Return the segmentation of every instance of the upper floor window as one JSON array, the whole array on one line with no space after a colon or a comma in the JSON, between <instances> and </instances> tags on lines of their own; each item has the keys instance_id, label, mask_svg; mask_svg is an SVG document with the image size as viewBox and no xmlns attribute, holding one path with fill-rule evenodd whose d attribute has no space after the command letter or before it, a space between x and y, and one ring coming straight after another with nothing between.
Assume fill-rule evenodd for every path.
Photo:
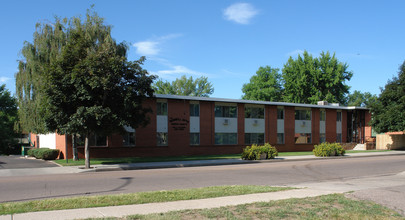
<instances>
[{"instance_id":1,"label":"upper floor window","mask_svg":"<svg viewBox=\"0 0 405 220\"><path fill-rule=\"evenodd\" d=\"M199 105L200 104L190 104L190 116L194 116L198 117L200 112Z\"/></svg>"},{"instance_id":2,"label":"upper floor window","mask_svg":"<svg viewBox=\"0 0 405 220\"><path fill-rule=\"evenodd\" d=\"M262 107L245 107L245 118L252 118L263 119L264 117L264 108Z\"/></svg>"},{"instance_id":3,"label":"upper floor window","mask_svg":"<svg viewBox=\"0 0 405 220\"><path fill-rule=\"evenodd\" d=\"M157 102L157 115L167 115L168 111L167 104L166 102Z\"/></svg>"},{"instance_id":4,"label":"upper floor window","mask_svg":"<svg viewBox=\"0 0 405 220\"><path fill-rule=\"evenodd\" d=\"M215 117L221 117L236 118L237 116L237 110L236 106L215 106Z\"/></svg>"},{"instance_id":5,"label":"upper floor window","mask_svg":"<svg viewBox=\"0 0 405 220\"><path fill-rule=\"evenodd\" d=\"M337 112L337 120L338 122L342 121L342 112Z\"/></svg>"},{"instance_id":6,"label":"upper floor window","mask_svg":"<svg viewBox=\"0 0 405 220\"><path fill-rule=\"evenodd\" d=\"M284 109L282 108L277 108L277 119L282 119L280 120L284 119Z\"/></svg>"},{"instance_id":7,"label":"upper floor window","mask_svg":"<svg viewBox=\"0 0 405 220\"><path fill-rule=\"evenodd\" d=\"M321 110L320 113L320 121L325 121L326 119L326 112L323 110Z\"/></svg>"},{"instance_id":8,"label":"upper floor window","mask_svg":"<svg viewBox=\"0 0 405 220\"><path fill-rule=\"evenodd\" d=\"M309 110L295 110L295 120L311 120L311 111Z\"/></svg>"}]
</instances>

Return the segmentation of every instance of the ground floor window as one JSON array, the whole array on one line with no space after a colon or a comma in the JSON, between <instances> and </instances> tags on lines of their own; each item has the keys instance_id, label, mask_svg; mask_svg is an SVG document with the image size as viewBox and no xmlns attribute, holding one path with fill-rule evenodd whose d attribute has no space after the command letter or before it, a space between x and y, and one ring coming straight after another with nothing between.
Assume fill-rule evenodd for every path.
<instances>
[{"instance_id":1,"label":"ground floor window","mask_svg":"<svg viewBox=\"0 0 405 220\"><path fill-rule=\"evenodd\" d=\"M135 132L126 132L123 137L123 146L135 146Z\"/></svg>"},{"instance_id":2,"label":"ground floor window","mask_svg":"<svg viewBox=\"0 0 405 220\"><path fill-rule=\"evenodd\" d=\"M168 144L168 134L164 132L157 132L157 145L160 146L167 146Z\"/></svg>"},{"instance_id":3,"label":"ground floor window","mask_svg":"<svg viewBox=\"0 0 405 220\"><path fill-rule=\"evenodd\" d=\"M296 133L295 136L295 143L298 144L307 144L311 143L311 133Z\"/></svg>"},{"instance_id":4,"label":"ground floor window","mask_svg":"<svg viewBox=\"0 0 405 220\"><path fill-rule=\"evenodd\" d=\"M326 137L325 133L321 133L320 136L320 143L322 143L326 142Z\"/></svg>"},{"instance_id":5,"label":"ground floor window","mask_svg":"<svg viewBox=\"0 0 405 220\"><path fill-rule=\"evenodd\" d=\"M337 141L338 143L342 143L342 134L341 133L337 133Z\"/></svg>"},{"instance_id":6,"label":"ground floor window","mask_svg":"<svg viewBox=\"0 0 405 220\"><path fill-rule=\"evenodd\" d=\"M218 145L236 145L237 143L237 133L215 133L215 144Z\"/></svg>"},{"instance_id":7,"label":"ground floor window","mask_svg":"<svg viewBox=\"0 0 405 220\"><path fill-rule=\"evenodd\" d=\"M249 145L254 144L255 144L259 145L264 144L264 133L245 133L245 144Z\"/></svg>"},{"instance_id":8,"label":"ground floor window","mask_svg":"<svg viewBox=\"0 0 405 220\"><path fill-rule=\"evenodd\" d=\"M190 133L190 145L199 145L200 143L200 133Z\"/></svg>"},{"instance_id":9,"label":"ground floor window","mask_svg":"<svg viewBox=\"0 0 405 220\"><path fill-rule=\"evenodd\" d=\"M89 146L107 146L107 137L104 135L94 134L90 134L89 137ZM82 135L76 135L77 139L76 140L77 146L85 146L85 137Z\"/></svg>"},{"instance_id":10,"label":"ground floor window","mask_svg":"<svg viewBox=\"0 0 405 220\"><path fill-rule=\"evenodd\" d=\"M277 144L284 144L284 133L277 133Z\"/></svg>"}]
</instances>

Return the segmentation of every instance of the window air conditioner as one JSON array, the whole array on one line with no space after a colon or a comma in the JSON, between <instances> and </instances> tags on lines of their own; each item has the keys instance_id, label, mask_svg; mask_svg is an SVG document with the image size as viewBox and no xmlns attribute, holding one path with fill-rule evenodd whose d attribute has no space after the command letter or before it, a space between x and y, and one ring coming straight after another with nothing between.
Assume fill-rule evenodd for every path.
<instances>
[{"instance_id":1,"label":"window air conditioner","mask_svg":"<svg viewBox=\"0 0 405 220\"><path fill-rule=\"evenodd\" d=\"M228 125L229 123L229 119L224 119L223 125Z\"/></svg>"}]
</instances>

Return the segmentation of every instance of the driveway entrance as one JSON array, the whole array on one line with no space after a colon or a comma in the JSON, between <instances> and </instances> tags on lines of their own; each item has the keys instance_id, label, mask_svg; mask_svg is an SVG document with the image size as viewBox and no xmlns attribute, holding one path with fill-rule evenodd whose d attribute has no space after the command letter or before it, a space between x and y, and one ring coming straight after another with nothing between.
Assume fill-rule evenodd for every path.
<instances>
[{"instance_id":1,"label":"driveway entrance","mask_svg":"<svg viewBox=\"0 0 405 220\"><path fill-rule=\"evenodd\" d=\"M59 166L51 162L35 159L30 159L26 158L16 155L11 155L9 156L0 156L0 170L3 169L11 169L32 168L36 168L53 167L57 167Z\"/></svg>"}]
</instances>

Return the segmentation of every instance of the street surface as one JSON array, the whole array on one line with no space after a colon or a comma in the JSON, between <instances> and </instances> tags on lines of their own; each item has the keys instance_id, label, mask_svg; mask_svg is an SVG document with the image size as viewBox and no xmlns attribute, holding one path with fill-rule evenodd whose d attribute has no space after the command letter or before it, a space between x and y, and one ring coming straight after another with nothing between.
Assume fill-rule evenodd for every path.
<instances>
[{"instance_id":1,"label":"street surface","mask_svg":"<svg viewBox=\"0 0 405 220\"><path fill-rule=\"evenodd\" d=\"M404 155L390 156L321 160L279 162L235 165L177 168L120 171L68 174L60 174L36 176L0 177L0 202L34 200L48 198L88 195L113 194L147 191L164 190L201 187L219 185L234 185L243 184L281 186L313 184L330 182L343 183L356 180L360 182L364 178L390 177L405 171L405 154ZM394 185L389 190L401 189L403 194L405 181L402 186Z\"/></svg>"}]
</instances>

